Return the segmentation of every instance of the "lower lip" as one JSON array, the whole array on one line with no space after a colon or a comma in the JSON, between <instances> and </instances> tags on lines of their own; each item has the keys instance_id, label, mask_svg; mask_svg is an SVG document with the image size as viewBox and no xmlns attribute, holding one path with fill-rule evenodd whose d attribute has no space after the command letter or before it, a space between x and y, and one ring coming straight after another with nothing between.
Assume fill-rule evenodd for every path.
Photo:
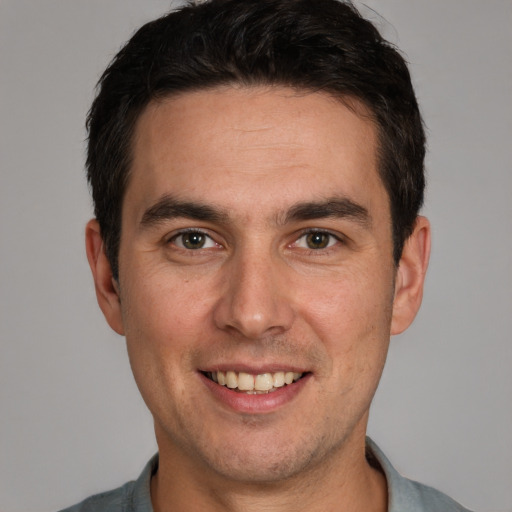
<instances>
[{"instance_id":1,"label":"lower lip","mask_svg":"<svg viewBox=\"0 0 512 512\"><path fill-rule=\"evenodd\" d=\"M249 394L235 391L225 386L220 385L211 380L203 374L199 373L201 379L217 400L231 409L241 413L256 414L263 414L273 412L293 400L296 396L304 387L312 374L307 374L297 381L289 385L283 386L272 392L263 394Z\"/></svg>"}]
</instances>

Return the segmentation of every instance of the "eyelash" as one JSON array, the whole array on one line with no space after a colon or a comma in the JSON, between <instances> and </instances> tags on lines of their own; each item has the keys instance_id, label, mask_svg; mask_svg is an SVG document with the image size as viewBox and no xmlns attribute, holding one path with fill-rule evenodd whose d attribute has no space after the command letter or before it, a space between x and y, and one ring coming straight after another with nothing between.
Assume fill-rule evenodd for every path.
<instances>
[{"instance_id":1,"label":"eyelash","mask_svg":"<svg viewBox=\"0 0 512 512\"><path fill-rule=\"evenodd\" d=\"M307 254L317 255L324 254L328 251L333 250L338 243L342 244L344 241L340 236L333 233L327 230L315 228L303 230L301 233L291 245L297 246L299 241L309 235L322 235L330 237L328 243L326 247L313 249L314 248L302 248L309 253Z\"/></svg>"},{"instance_id":2,"label":"eyelash","mask_svg":"<svg viewBox=\"0 0 512 512\"><path fill-rule=\"evenodd\" d=\"M317 235L328 236L329 238L326 246L315 248L305 247L299 248L307 252L308 255L317 255L324 254L332 249L339 243L344 243L343 239L338 235L326 230L312 228L302 231L300 234L288 247L298 247L300 240L305 238L309 235ZM194 234L203 237L208 240L217 247L221 247L208 233L200 229L194 228L187 228L179 231L166 240L166 244L172 244L179 249L192 253L204 249L212 249L215 247L207 247L187 248L182 240L181 244L175 243L179 238L189 234Z\"/></svg>"},{"instance_id":3,"label":"eyelash","mask_svg":"<svg viewBox=\"0 0 512 512\"><path fill-rule=\"evenodd\" d=\"M166 240L166 243L175 245L177 248L189 252L193 252L198 251L202 249L209 249L214 247L199 247L195 249L185 247L183 241L180 246L176 242L180 237L184 237L186 235L197 235L203 237L208 240L216 246L220 246L208 233L200 229L192 228L183 229L176 233Z\"/></svg>"}]
</instances>

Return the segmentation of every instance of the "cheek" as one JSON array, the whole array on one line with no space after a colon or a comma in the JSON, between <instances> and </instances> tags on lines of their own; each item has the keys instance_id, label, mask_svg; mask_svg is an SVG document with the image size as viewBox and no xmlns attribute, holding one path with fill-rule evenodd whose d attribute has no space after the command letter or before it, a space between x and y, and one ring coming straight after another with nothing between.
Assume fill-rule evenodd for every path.
<instances>
[{"instance_id":1,"label":"cheek","mask_svg":"<svg viewBox=\"0 0 512 512\"><path fill-rule=\"evenodd\" d=\"M300 313L316 330L322 332L327 339L336 338L336 332L341 336L344 332L343 339L347 342L354 341L359 338L371 336L372 332L380 330L383 326L389 324L391 318L392 294L392 287L372 279L358 279L355 273L350 276L339 276L321 282L321 280L315 280L301 287L308 293L302 293L299 302Z\"/></svg>"},{"instance_id":2,"label":"cheek","mask_svg":"<svg viewBox=\"0 0 512 512\"><path fill-rule=\"evenodd\" d=\"M153 279L146 274L145 278L127 283L122 296L122 306L128 354L134 377L143 399L155 417L164 418L169 422L177 421L179 409L178 404L183 404L187 391L186 384L194 370L191 361L195 344L204 330L204 324L201 320L201 302L196 300L193 304L188 300L191 293L186 287L181 289L159 279Z\"/></svg>"},{"instance_id":3,"label":"cheek","mask_svg":"<svg viewBox=\"0 0 512 512\"><path fill-rule=\"evenodd\" d=\"M132 272L138 277L127 284L122 304L127 339L131 337L142 338L156 345L162 344L164 350L171 342L175 348L181 343L187 346L189 338L204 330L207 319L209 306L208 301L211 296L207 279L201 282L191 281L177 273L157 269L153 272L140 273Z\"/></svg>"},{"instance_id":4,"label":"cheek","mask_svg":"<svg viewBox=\"0 0 512 512\"><path fill-rule=\"evenodd\" d=\"M128 353L136 381L141 389L146 381L151 382L169 379L184 367L181 362L192 345L191 341L201 329L199 301L191 304L187 299L183 289L153 275L146 274L140 278L123 283L121 298L121 303Z\"/></svg>"},{"instance_id":5,"label":"cheek","mask_svg":"<svg viewBox=\"0 0 512 512\"><path fill-rule=\"evenodd\" d=\"M316 337L320 340L333 363L333 370L339 377L353 381L360 380L361 373L367 374L373 382L373 375L380 375L386 356L390 335L392 296L392 286L372 278L353 278L358 274L354 273L350 276L345 275L322 284L318 280L309 287L309 293L301 297L302 308L300 315L314 332Z\"/></svg>"}]
</instances>

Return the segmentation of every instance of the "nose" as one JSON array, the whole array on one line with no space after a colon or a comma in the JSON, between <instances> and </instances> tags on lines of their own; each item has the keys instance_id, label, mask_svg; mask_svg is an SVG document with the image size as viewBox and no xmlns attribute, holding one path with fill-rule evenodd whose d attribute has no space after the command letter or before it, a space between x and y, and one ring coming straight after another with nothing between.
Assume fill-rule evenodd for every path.
<instances>
[{"instance_id":1,"label":"nose","mask_svg":"<svg viewBox=\"0 0 512 512\"><path fill-rule=\"evenodd\" d=\"M271 256L264 256L256 252L252 255L246 254L234 257L224 275L227 282L223 288L224 292L215 307L214 318L217 327L223 330L236 331L247 339L256 339L271 335L281 334L290 329L294 319L294 310L292 302L291 284L286 277L286 273L281 262L273 260Z\"/></svg>"}]
</instances>

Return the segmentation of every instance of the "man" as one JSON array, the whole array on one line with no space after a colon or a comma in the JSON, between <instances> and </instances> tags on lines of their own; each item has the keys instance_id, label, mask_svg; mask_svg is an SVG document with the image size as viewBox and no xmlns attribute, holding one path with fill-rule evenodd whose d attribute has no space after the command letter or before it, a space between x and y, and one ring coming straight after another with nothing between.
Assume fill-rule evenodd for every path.
<instances>
[{"instance_id":1,"label":"man","mask_svg":"<svg viewBox=\"0 0 512 512\"><path fill-rule=\"evenodd\" d=\"M126 337L131 366L142 395L153 416L159 452L135 482L91 498L69 510L200 511L465 510L443 494L400 477L366 433L369 408L385 362L390 336L408 328L420 306L430 247L430 226L418 213L423 200L424 131L408 71L402 58L352 6L332 0L214 0L174 12L141 28L115 58L103 76L88 119L89 137L87 168L97 215L86 227L86 247L100 306L111 328Z\"/></svg>"}]
</instances>

